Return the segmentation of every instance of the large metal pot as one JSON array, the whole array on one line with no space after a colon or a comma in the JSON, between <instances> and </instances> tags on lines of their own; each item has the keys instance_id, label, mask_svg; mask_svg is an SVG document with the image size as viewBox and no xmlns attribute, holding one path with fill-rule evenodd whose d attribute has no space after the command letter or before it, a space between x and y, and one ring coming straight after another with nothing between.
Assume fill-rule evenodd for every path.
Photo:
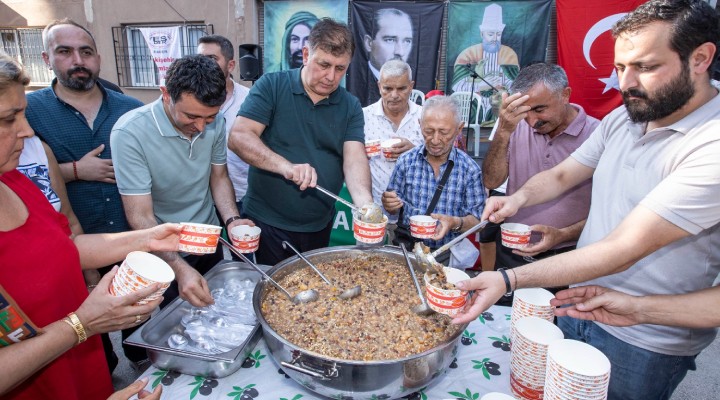
<instances>
[{"instance_id":1,"label":"large metal pot","mask_svg":"<svg viewBox=\"0 0 720 400\"><path fill-rule=\"evenodd\" d=\"M270 287L266 281L262 281L255 288L253 302L255 312L262 326L265 339L271 355L290 377L305 387L319 394L338 399L364 399L368 398L389 399L399 398L422 388L441 378L456 355L460 336L467 325L462 326L457 332L444 343L428 351L401 359L378 361L352 361L336 359L303 349L287 341L271 328L263 316L260 305ZM325 248L303 253L310 261L317 263L340 258L365 255L369 253L381 253L391 259L404 263L404 258L400 249L396 247L374 247L340 246L331 248ZM296 255L279 263L268 272L274 279L278 280L298 269L308 268Z\"/></svg>"}]
</instances>

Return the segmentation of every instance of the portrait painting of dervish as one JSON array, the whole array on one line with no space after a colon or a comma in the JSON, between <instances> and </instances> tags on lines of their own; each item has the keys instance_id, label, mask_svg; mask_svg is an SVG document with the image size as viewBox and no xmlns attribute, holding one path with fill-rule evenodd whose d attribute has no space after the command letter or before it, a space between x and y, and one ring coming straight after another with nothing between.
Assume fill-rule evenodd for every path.
<instances>
[{"instance_id":1,"label":"portrait painting of dervish","mask_svg":"<svg viewBox=\"0 0 720 400\"><path fill-rule=\"evenodd\" d=\"M448 37L454 39L448 41L447 52L447 84L448 92L475 92L481 96L482 102L480 122L493 120L491 98L493 94L509 88L522 66L535 62L545 60L549 31L549 23L551 11L551 1L533 0L472 3L450 3L448 13Z\"/></svg>"},{"instance_id":2,"label":"portrait painting of dervish","mask_svg":"<svg viewBox=\"0 0 720 400\"><path fill-rule=\"evenodd\" d=\"M302 48L306 43L311 29L322 18L327 17L347 23L348 7L347 0L299 0L295 1L264 1L264 8L263 73L299 68L302 66Z\"/></svg>"}]
</instances>

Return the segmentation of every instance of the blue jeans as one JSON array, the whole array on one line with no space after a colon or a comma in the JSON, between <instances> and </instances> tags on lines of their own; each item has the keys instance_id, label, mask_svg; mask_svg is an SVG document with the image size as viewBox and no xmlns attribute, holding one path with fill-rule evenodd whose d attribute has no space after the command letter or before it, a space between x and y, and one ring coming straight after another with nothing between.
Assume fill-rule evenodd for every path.
<instances>
[{"instance_id":1,"label":"blue jeans","mask_svg":"<svg viewBox=\"0 0 720 400\"><path fill-rule=\"evenodd\" d=\"M589 344L598 349L607 356L611 363L611 369L608 400L669 400L673 392L686 375L688 370L696 370L695 356L675 356L662 354L646 350L624 342L611 335L591 321L578 320L568 317L559 317L557 324L562 330L566 339L578 340Z\"/></svg>"}]
</instances>

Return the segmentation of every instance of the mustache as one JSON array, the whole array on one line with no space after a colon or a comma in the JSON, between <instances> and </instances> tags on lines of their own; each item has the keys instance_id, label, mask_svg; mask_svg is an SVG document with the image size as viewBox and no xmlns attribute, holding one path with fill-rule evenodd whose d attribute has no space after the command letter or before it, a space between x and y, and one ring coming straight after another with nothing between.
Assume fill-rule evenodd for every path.
<instances>
[{"instance_id":1,"label":"mustache","mask_svg":"<svg viewBox=\"0 0 720 400\"><path fill-rule=\"evenodd\" d=\"M83 72L89 75L92 75L92 72L86 68L82 67L77 67L73 68L68 71L68 75L71 75L77 72Z\"/></svg>"},{"instance_id":2,"label":"mustache","mask_svg":"<svg viewBox=\"0 0 720 400\"><path fill-rule=\"evenodd\" d=\"M533 125L533 129L537 130L539 129L547 123L546 121L538 121Z\"/></svg>"},{"instance_id":3,"label":"mustache","mask_svg":"<svg viewBox=\"0 0 720 400\"><path fill-rule=\"evenodd\" d=\"M624 100L628 100L630 98L628 97L633 97L643 99L647 99L648 97L647 93L643 92L642 90L636 89L627 89L629 90L622 91L622 96Z\"/></svg>"}]
</instances>

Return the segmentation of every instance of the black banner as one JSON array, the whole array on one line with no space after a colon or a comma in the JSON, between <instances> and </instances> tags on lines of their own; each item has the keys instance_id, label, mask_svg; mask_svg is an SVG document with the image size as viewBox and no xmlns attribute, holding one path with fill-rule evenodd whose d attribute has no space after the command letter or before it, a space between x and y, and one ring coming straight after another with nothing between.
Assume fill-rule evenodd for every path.
<instances>
[{"instance_id":1,"label":"black banner","mask_svg":"<svg viewBox=\"0 0 720 400\"><path fill-rule=\"evenodd\" d=\"M346 86L348 90L359 98L362 105L366 106L375 102L380 98L377 82L379 70L384 62L393 58L400 58L407 62L413 69L415 88L426 93L436 87L435 79L438 67L439 51L444 2L401 1L395 2L355 1L351 3L351 28L354 34L357 47L350 67Z\"/></svg>"}]
</instances>

